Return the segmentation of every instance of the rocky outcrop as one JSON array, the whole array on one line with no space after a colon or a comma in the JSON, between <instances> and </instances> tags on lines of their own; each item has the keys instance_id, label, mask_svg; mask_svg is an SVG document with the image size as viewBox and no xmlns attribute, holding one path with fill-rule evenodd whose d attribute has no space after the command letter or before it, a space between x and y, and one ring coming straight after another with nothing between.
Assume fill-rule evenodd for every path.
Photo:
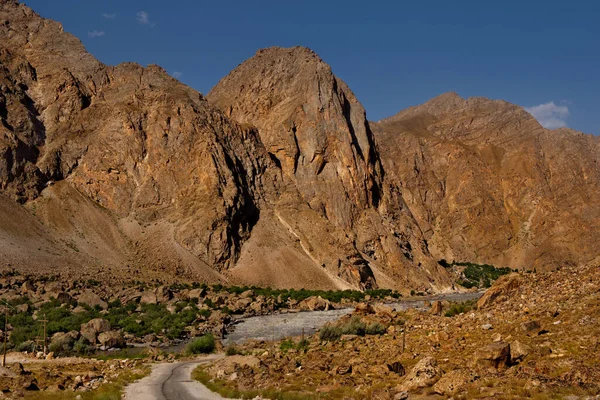
<instances>
[{"instance_id":1,"label":"rocky outcrop","mask_svg":"<svg viewBox=\"0 0 600 400\"><path fill-rule=\"evenodd\" d=\"M432 357L426 357L421 359L406 376L401 384L396 389L404 391L410 391L431 386L437 382L442 377L443 373L442 369L438 365L436 359Z\"/></svg>"},{"instance_id":2,"label":"rocky outcrop","mask_svg":"<svg viewBox=\"0 0 600 400\"><path fill-rule=\"evenodd\" d=\"M477 302L477 309L483 309L488 307L494 303L509 299L513 293L523 282L523 277L516 273L511 274L500 277L484 294Z\"/></svg>"},{"instance_id":3,"label":"rocky outcrop","mask_svg":"<svg viewBox=\"0 0 600 400\"><path fill-rule=\"evenodd\" d=\"M598 162L600 155L600 139L568 129L546 130L521 107L505 102L479 98L464 99L453 93L447 93L419 106L410 108L372 125L387 175L400 184L402 197L424 234L430 252L437 259L486 263L514 268L539 269L586 263L598 254L594 245L600 238L600 168Z\"/></svg>"},{"instance_id":4,"label":"rocky outcrop","mask_svg":"<svg viewBox=\"0 0 600 400\"><path fill-rule=\"evenodd\" d=\"M439 289L450 284L447 275L432 260L416 223L404 205L394 182L386 181L372 133L363 108L346 84L334 75L330 67L311 50L303 47L264 49L239 66L217 84L206 97L228 116L239 122L256 126L261 139L275 164L281 168L283 199L272 201L278 221L289 229L299 240L313 262L349 282L363 282L367 286L376 280L382 284L406 286L420 285L425 289L433 287Z\"/></svg>"}]
</instances>

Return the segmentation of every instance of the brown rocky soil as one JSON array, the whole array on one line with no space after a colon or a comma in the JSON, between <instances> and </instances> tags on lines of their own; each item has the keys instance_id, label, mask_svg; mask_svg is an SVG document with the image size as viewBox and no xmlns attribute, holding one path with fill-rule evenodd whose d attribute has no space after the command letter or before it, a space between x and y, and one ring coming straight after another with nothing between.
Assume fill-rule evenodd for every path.
<instances>
[{"instance_id":1,"label":"brown rocky soil","mask_svg":"<svg viewBox=\"0 0 600 400\"><path fill-rule=\"evenodd\" d=\"M243 390L265 388L301 392L308 396L319 393L324 398L368 398L389 399L410 397L477 399L568 398L597 398L600 393L600 345L599 341L600 283L597 278L600 264L598 260L580 269L570 267L547 273L516 274L505 276L495 284L473 309L454 316L435 315L443 306L443 314L453 310L451 304L435 304L430 313L411 310L399 313L382 307L365 305L358 307L353 316L366 321L378 321L388 327L385 335L343 336L339 341L321 341L317 335L310 338L306 347L274 346L269 343L250 343L237 349L247 355L239 359L227 357L206 371L217 381Z\"/></svg>"},{"instance_id":2,"label":"brown rocky soil","mask_svg":"<svg viewBox=\"0 0 600 400\"><path fill-rule=\"evenodd\" d=\"M18 353L7 355L7 369L0 367L0 389L2 398L25 398L29 399L42 398L75 398L76 394L94 391L105 385L115 385L119 380L123 381L146 375L149 371L148 367L143 365L143 360L114 360L106 361L73 357L57 359L39 359Z\"/></svg>"}]
</instances>

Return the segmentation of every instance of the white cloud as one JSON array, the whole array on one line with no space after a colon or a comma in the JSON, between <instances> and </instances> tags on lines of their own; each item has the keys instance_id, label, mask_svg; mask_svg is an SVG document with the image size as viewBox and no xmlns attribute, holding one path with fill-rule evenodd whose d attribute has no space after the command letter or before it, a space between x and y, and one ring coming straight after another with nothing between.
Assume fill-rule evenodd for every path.
<instances>
[{"instance_id":1,"label":"white cloud","mask_svg":"<svg viewBox=\"0 0 600 400\"><path fill-rule=\"evenodd\" d=\"M173 77L177 79L180 79L183 75L183 73L176 71L175 70L172 74Z\"/></svg>"},{"instance_id":2,"label":"white cloud","mask_svg":"<svg viewBox=\"0 0 600 400\"><path fill-rule=\"evenodd\" d=\"M110 19L114 19L116 18L116 14L115 13L109 14L111 13L104 13L101 15L105 18Z\"/></svg>"},{"instance_id":3,"label":"white cloud","mask_svg":"<svg viewBox=\"0 0 600 400\"><path fill-rule=\"evenodd\" d=\"M93 30L88 32L88 36L91 38L101 37L105 35L105 33L106 32L102 31Z\"/></svg>"},{"instance_id":4,"label":"white cloud","mask_svg":"<svg viewBox=\"0 0 600 400\"><path fill-rule=\"evenodd\" d=\"M554 129L568 126L567 125L566 120L570 114L568 106L564 105L559 106L552 101L547 103L525 108L525 110L535 117L542 126L548 129ZM567 103L563 101L562 103Z\"/></svg>"},{"instance_id":5,"label":"white cloud","mask_svg":"<svg viewBox=\"0 0 600 400\"><path fill-rule=\"evenodd\" d=\"M152 27L156 26L155 25L154 23L151 23L148 12L143 11L141 11L137 13L137 17L136 18L139 24L145 25L149 25Z\"/></svg>"}]
</instances>

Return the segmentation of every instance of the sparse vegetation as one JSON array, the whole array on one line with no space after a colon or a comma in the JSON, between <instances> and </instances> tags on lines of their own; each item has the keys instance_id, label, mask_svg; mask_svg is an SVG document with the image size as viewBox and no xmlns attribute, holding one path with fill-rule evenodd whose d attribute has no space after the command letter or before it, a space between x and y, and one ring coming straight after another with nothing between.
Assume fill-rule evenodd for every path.
<instances>
[{"instance_id":1,"label":"sparse vegetation","mask_svg":"<svg viewBox=\"0 0 600 400\"><path fill-rule=\"evenodd\" d=\"M359 336L372 335L380 335L386 333L386 328L381 324L377 322L369 323L363 322L359 316L353 316L348 320L335 324L336 325L330 324L326 325L320 330L319 335L320 339L326 341L335 341L340 339L342 335L355 335Z\"/></svg>"},{"instance_id":2,"label":"sparse vegetation","mask_svg":"<svg viewBox=\"0 0 600 400\"><path fill-rule=\"evenodd\" d=\"M444 259L437 262L445 268L451 268L455 266L462 267L466 267L462 273L464 277L456 282L465 288L482 287L486 288L490 287L493 282L501 276L513 272L510 268L506 267L498 268L489 264L479 264L468 262L454 262L450 263Z\"/></svg>"},{"instance_id":3,"label":"sparse vegetation","mask_svg":"<svg viewBox=\"0 0 600 400\"><path fill-rule=\"evenodd\" d=\"M242 353L237 349L238 348L234 345L229 345L225 350L225 354L228 356L238 355Z\"/></svg>"},{"instance_id":4,"label":"sparse vegetation","mask_svg":"<svg viewBox=\"0 0 600 400\"><path fill-rule=\"evenodd\" d=\"M213 352L215 348L215 340L213 334L208 334L201 337L194 339L188 343L187 348L188 353L193 354L208 354Z\"/></svg>"},{"instance_id":5,"label":"sparse vegetation","mask_svg":"<svg viewBox=\"0 0 600 400\"><path fill-rule=\"evenodd\" d=\"M476 299L462 302L453 302L448 309L444 314L447 317L452 317L470 311L476 304Z\"/></svg>"}]
</instances>

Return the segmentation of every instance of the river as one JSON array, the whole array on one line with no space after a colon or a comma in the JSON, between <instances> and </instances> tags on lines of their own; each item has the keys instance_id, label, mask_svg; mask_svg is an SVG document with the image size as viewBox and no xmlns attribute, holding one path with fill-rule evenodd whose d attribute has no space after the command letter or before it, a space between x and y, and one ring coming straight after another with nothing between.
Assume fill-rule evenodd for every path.
<instances>
[{"instance_id":1,"label":"river","mask_svg":"<svg viewBox=\"0 0 600 400\"><path fill-rule=\"evenodd\" d=\"M259 316L243 318L234 327L233 331L229 333L223 341L224 345L239 344L250 339L267 341L278 340L288 337L313 334L324 325L352 312L354 307L325 311L314 311L292 312ZM473 293L453 293L402 300L385 304L398 311L405 310L409 308L424 309L424 302L437 300L460 301L465 301L478 298L484 293L477 292Z\"/></svg>"}]
</instances>

